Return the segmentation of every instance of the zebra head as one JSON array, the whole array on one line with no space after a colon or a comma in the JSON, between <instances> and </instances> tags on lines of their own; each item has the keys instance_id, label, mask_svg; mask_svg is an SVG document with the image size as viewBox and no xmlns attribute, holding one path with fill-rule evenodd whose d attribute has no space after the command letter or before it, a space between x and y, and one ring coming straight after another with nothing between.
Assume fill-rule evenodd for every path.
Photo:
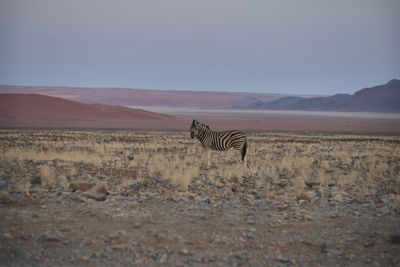
<instances>
[{"instance_id":1,"label":"zebra head","mask_svg":"<svg viewBox=\"0 0 400 267\"><path fill-rule=\"evenodd\" d=\"M190 128L190 136L193 140L194 137L198 137L201 132L208 131L210 130L209 126L205 125L201 123L196 120L193 120L193 121Z\"/></svg>"}]
</instances>

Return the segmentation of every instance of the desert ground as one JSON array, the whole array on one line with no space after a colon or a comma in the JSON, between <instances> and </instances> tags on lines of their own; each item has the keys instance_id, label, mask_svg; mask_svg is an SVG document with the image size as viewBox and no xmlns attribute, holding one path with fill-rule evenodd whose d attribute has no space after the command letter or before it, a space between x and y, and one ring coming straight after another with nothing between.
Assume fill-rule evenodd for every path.
<instances>
[{"instance_id":1,"label":"desert ground","mask_svg":"<svg viewBox=\"0 0 400 267\"><path fill-rule=\"evenodd\" d=\"M0 266L76 266L164 265L175 266L364 266L400 266L400 135L308 134L269 132L248 133L247 167L239 159L239 152L212 152L212 166L208 170L206 153L196 139L190 139L188 131L170 132L67 130L12 130L2 129L0 136Z\"/></svg>"}]
</instances>

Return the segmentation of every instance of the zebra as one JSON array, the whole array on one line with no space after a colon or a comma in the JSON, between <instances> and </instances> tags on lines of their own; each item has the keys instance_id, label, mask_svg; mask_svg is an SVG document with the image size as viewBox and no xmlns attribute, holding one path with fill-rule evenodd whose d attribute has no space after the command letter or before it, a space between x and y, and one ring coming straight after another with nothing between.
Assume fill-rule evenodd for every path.
<instances>
[{"instance_id":1,"label":"zebra","mask_svg":"<svg viewBox=\"0 0 400 267\"><path fill-rule=\"evenodd\" d=\"M245 159L247 148L247 138L245 134L237 130L233 130L222 132L211 131L208 125L203 124L196 120L193 120L190 129L190 137L193 139L195 136L201 143L203 148L206 149L208 156L208 161L207 163L208 169L211 165L211 150L215 150L224 151L228 150L233 147L241 152L241 156L245 166L246 166L246 159Z\"/></svg>"}]
</instances>

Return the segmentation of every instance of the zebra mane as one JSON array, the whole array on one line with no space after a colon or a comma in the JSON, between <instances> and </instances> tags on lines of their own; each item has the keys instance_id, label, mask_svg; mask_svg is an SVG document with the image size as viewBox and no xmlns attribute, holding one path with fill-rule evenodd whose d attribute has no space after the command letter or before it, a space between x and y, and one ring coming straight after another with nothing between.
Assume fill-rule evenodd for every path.
<instances>
[{"instance_id":1,"label":"zebra mane","mask_svg":"<svg viewBox=\"0 0 400 267\"><path fill-rule=\"evenodd\" d=\"M191 128L192 127L196 127L196 123L200 126L209 130L210 130L210 127L209 126L199 122L200 121L198 121L194 119L192 122Z\"/></svg>"},{"instance_id":2,"label":"zebra mane","mask_svg":"<svg viewBox=\"0 0 400 267\"><path fill-rule=\"evenodd\" d=\"M209 130L210 130L210 127L208 125L202 124L201 124L203 127Z\"/></svg>"}]
</instances>

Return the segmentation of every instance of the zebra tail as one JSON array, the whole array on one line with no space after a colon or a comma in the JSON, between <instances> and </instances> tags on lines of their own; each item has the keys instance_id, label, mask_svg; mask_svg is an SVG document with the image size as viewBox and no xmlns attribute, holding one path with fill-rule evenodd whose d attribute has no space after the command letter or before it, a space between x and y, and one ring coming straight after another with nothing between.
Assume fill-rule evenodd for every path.
<instances>
[{"instance_id":1,"label":"zebra tail","mask_svg":"<svg viewBox=\"0 0 400 267\"><path fill-rule=\"evenodd\" d=\"M245 154L246 156L247 146L247 140L245 140L242 150L242 154L241 152L242 156L242 160L244 160Z\"/></svg>"}]
</instances>

